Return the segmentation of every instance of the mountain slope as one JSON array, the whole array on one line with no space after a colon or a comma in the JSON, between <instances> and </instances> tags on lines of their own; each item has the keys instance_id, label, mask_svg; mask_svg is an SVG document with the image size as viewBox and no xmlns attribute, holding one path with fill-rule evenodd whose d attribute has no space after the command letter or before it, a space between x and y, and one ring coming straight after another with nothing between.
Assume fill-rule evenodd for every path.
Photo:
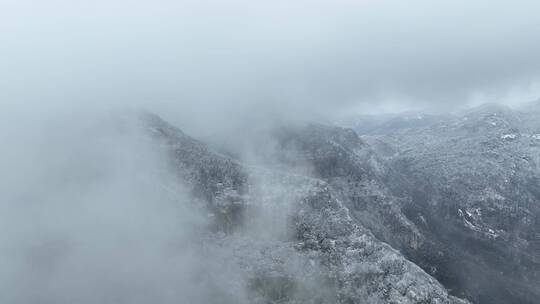
<instances>
[{"instance_id":1,"label":"mountain slope","mask_svg":"<svg viewBox=\"0 0 540 304\"><path fill-rule=\"evenodd\" d=\"M272 140L276 142L271 158L276 168L287 168L301 174L324 180L333 194L346 206L353 221L369 230L379 239L390 244L439 280L455 295L468 298L477 303L536 303L540 283L539 245L540 235L540 166L540 141L537 103L525 109L513 110L502 106L486 105L449 116L442 116L426 125L405 125L401 128L370 130L370 134L385 134L358 137L351 129L319 125L280 127L272 133Z\"/></svg>"},{"instance_id":2,"label":"mountain slope","mask_svg":"<svg viewBox=\"0 0 540 304\"><path fill-rule=\"evenodd\" d=\"M390 241L395 247L400 248L413 261L436 277L456 294L467 297L478 303L536 303L539 296L540 276L540 225L540 182L538 121L534 109L516 111L500 106L486 105L460 114L427 127L399 130L385 135L364 137L381 155L386 157L385 162L390 169L385 177L389 192L402 199L401 206L404 215L413 223L425 240L419 247L413 248Z\"/></svg>"},{"instance_id":3,"label":"mountain slope","mask_svg":"<svg viewBox=\"0 0 540 304\"><path fill-rule=\"evenodd\" d=\"M233 252L230 262L239 265L243 272L243 281L239 284L245 287L250 302L263 303L464 303L450 296L438 282L395 250L378 240L363 226L349 215L349 211L326 181L279 170L248 166L212 151L205 145L187 136L155 116L146 114L142 118L148 131L158 144L166 148L170 157L171 164L178 176L191 190L195 196L194 204L203 205L208 211L210 222L205 238L211 243L227 248L227 252ZM348 166L332 166L318 169L331 175L335 168L344 169ZM358 138L353 131L344 138L345 143ZM340 157L333 160L347 164L354 160ZM373 174L367 171L358 174Z\"/></svg>"}]
</instances>

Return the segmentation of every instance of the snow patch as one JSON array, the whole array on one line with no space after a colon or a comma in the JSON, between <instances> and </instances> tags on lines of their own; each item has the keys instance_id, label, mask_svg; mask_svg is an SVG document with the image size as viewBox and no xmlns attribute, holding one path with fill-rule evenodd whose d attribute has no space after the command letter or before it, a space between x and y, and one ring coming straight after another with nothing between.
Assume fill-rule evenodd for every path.
<instances>
[{"instance_id":1,"label":"snow patch","mask_svg":"<svg viewBox=\"0 0 540 304\"><path fill-rule=\"evenodd\" d=\"M501 139L508 140L513 140L517 138L517 134L505 134L501 136Z\"/></svg>"}]
</instances>

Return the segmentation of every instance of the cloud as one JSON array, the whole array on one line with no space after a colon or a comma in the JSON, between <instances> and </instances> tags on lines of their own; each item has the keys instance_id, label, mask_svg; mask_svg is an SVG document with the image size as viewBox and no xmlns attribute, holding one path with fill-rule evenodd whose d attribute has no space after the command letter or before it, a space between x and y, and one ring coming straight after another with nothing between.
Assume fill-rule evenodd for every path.
<instances>
[{"instance_id":1,"label":"cloud","mask_svg":"<svg viewBox=\"0 0 540 304\"><path fill-rule=\"evenodd\" d=\"M230 257L230 252L205 240L202 233L208 225L206 215L194 206L193 200L168 166L165 153L143 133L142 129L130 115L98 115L77 111L59 113L29 122L21 121L15 127L1 132L2 139L11 139L5 145L0 164L0 231L0 302L7 303L158 303L243 303L244 290L234 284L242 285L242 272L226 262Z\"/></svg>"},{"instance_id":2,"label":"cloud","mask_svg":"<svg viewBox=\"0 0 540 304\"><path fill-rule=\"evenodd\" d=\"M378 107L395 108L426 107L445 108L477 101L517 102L509 99L529 99L539 94L540 62L536 58L540 50L540 22L536 15L540 4L533 0L505 1L408 1L386 0L289 1L205 0L114 1L10 0L1 5L3 53L1 60L2 98L4 103L92 103L142 105L160 112L179 125L195 130L214 125L228 124L254 116L289 117L323 117L343 109Z\"/></svg>"}]
</instances>

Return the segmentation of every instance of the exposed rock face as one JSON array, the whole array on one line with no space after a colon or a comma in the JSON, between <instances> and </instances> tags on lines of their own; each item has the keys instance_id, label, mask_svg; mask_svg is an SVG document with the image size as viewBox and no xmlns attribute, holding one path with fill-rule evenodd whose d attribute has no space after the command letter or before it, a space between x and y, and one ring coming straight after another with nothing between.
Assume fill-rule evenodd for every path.
<instances>
[{"instance_id":1,"label":"exposed rock face","mask_svg":"<svg viewBox=\"0 0 540 304\"><path fill-rule=\"evenodd\" d=\"M210 150L206 145L187 136L155 116L146 113L143 117L146 128L159 144L169 152L171 163L178 176L193 192L195 199L194 204L202 204L207 211L210 222L204 242L227 248L232 254L227 262L237 264L244 271L240 285L247 291L249 303L467 303L462 300L449 296L445 288L432 277L395 250L375 237L359 218L351 215L347 206L351 203L348 193L338 191L340 186L348 187L358 181L358 189L352 190L369 208L375 213L378 202L388 205L387 210L406 226L410 224L398 211L396 203L386 201L384 192L379 193L378 184L384 172L378 165L375 156L352 130L330 130L328 136L333 139L328 144L320 145L317 134L328 132L326 127L314 126L293 134L283 142L300 139L300 149L313 165L317 178L279 170L249 166ZM366 212L366 217L375 222L376 215ZM289 158L283 158L282 163L295 161ZM367 193L373 193L373 201ZM371 184L377 185L373 190Z\"/></svg>"}]
</instances>

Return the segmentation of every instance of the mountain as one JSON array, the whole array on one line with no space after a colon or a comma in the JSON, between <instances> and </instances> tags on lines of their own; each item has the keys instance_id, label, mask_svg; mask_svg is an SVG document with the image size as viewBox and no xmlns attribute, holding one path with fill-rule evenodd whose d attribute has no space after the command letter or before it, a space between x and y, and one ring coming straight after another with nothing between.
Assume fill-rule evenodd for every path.
<instances>
[{"instance_id":1,"label":"mountain","mask_svg":"<svg viewBox=\"0 0 540 304\"><path fill-rule=\"evenodd\" d=\"M539 296L540 274L540 122L540 102L517 109L496 105L486 105L448 115L415 116L414 120L404 117L380 118L385 122L355 129L314 123L284 125L259 132L254 136L239 137L241 145L223 147L194 139L152 114L141 115L147 130L158 146L166 149L170 163L180 182L189 188L195 205L207 213L209 221L201 237L205 243L226 252L233 252L226 262L237 266L241 274L235 288L246 293L245 303L536 303ZM242 301L232 298L231 303Z\"/></svg>"},{"instance_id":2,"label":"mountain","mask_svg":"<svg viewBox=\"0 0 540 304\"><path fill-rule=\"evenodd\" d=\"M295 153L285 153L289 148L279 149L272 162L265 162L264 166L229 157L190 137L154 115L145 113L140 116L146 131L159 147L166 151L170 165L183 185L192 192L193 204L207 213L208 225L201 233L202 243L212 248L231 253L226 260L227 264L235 265L241 273L231 288L246 294L246 299L236 298L234 293L221 296L220 303L464 303L468 302L449 295L447 290L434 278L374 234L370 228L374 227L376 213L361 218L349 209L350 203L349 192L336 190L358 184L350 194L360 196L358 203L369 205L370 212L379 212L379 202L384 205L380 212L395 215L399 225L413 225L399 212L398 203L387 201L382 186L386 172L373 150L350 129L337 129L319 125L310 125L304 128L280 129L273 134L286 146L295 148ZM301 170L302 164L311 163L314 167L309 170Z\"/></svg>"},{"instance_id":3,"label":"mountain","mask_svg":"<svg viewBox=\"0 0 540 304\"><path fill-rule=\"evenodd\" d=\"M351 129L317 124L276 128L271 134L272 152L263 162L279 170L288 170L325 181L331 192L347 209L354 223L365 227L379 240L389 244L438 280L454 295L478 303L536 303L540 281L540 225L540 156L540 103L532 103L518 110L498 105L486 105L449 115L439 115L427 124L381 125L360 136Z\"/></svg>"},{"instance_id":4,"label":"mountain","mask_svg":"<svg viewBox=\"0 0 540 304\"><path fill-rule=\"evenodd\" d=\"M384 160L389 169L384 177L386 187L393 196L400 198L400 212L413 224L422 241L416 246L409 246L405 238L410 232L404 232L404 238L381 238L400 250L411 260L435 277L455 294L469 299L476 303L537 303L540 283L540 137L538 104L532 104L516 110L496 105L486 105L460 113L426 127L400 129L381 135L362 136Z\"/></svg>"}]
</instances>

